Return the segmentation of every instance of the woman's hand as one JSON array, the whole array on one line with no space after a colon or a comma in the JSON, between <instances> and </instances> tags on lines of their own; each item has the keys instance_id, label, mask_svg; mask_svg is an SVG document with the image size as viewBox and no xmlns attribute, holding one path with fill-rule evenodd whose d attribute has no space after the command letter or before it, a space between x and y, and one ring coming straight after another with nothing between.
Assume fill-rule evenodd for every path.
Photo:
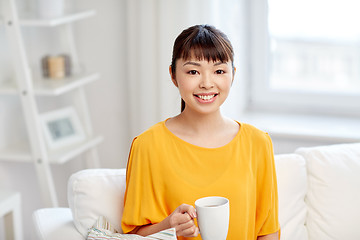
<instances>
[{"instance_id":1,"label":"woman's hand","mask_svg":"<svg viewBox=\"0 0 360 240\"><path fill-rule=\"evenodd\" d=\"M199 230L194 223L193 219L197 217L195 208L192 205L182 204L177 208L167 217L159 223L146 225L137 227L130 232L132 234L137 234L143 236L147 236L169 228L175 228L177 236L191 237L195 237L199 234Z\"/></svg>"},{"instance_id":2,"label":"woman's hand","mask_svg":"<svg viewBox=\"0 0 360 240\"><path fill-rule=\"evenodd\" d=\"M185 204L182 204L169 215L166 220L168 221L171 228L175 228L177 236L191 237L195 237L199 234L199 230L197 226L195 224L193 219L197 217L195 208L193 206Z\"/></svg>"}]
</instances>

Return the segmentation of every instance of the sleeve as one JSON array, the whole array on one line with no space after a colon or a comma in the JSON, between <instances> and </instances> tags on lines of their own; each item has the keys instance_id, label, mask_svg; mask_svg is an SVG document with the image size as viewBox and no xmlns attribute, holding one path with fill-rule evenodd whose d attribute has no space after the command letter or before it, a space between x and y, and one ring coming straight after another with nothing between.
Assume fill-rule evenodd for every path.
<instances>
[{"instance_id":1,"label":"sleeve","mask_svg":"<svg viewBox=\"0 0 360 240\"><path fill-rule=\"evenodd\" d=\"M266 142L263 153L262 160L263 161L259 161L258 172L257 189L257 224L258 236L270 234L279 231L279 237L280 235L280 226L278 218L278 202L277 181L275 167L273 148L272 142L270 136L266 133Z\"/></svg>"},{"instance_id":2,"label":"sleeve","mask_svg":"<svg viewBox=\"0 0 360 240\"><path fill-rule=\"evenodd\" d=\"M151 157L151 151L148 151L149 147L146 142L142 142L135 138L132 143L127 164L126 181L126 188L124 198L124 207L121 225L123 232L127 233L139 226L160 222L165 217L160 213L155 189L151 174L151 170L149 164Z\"/></svg>"}]
</instances>

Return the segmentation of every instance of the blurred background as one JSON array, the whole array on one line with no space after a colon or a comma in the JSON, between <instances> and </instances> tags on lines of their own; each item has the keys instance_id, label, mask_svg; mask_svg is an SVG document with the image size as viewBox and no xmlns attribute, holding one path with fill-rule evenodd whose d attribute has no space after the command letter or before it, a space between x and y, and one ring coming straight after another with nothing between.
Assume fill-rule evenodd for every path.
<instances>
[{"instance_id":1,"label":"blurred background","mask_svg":"<svg viewBox=\"0 0 360 240\"><path fill-rule=\"evenodd\" d=\"M360 141L360 31L358 27L360 3L356 0L196 0L111 0L103 1L87 0L63 1L63 13L58 16L45 16L41 0L0 0L0 189L18 190L22 198L22 218L26 239L33 239L31 214L36 209L44 207L37 176L38 172L32 161L13 160L7 153L8 148L20 142L29 142L28 120L25 116L27 110L20 98L22 92L8 88L8 83L19 77L19 73L29 71L32 81L59 81L55 79L43 79L42 57L65 54L71 56L72 72L96 72L93 82L82 84L89 119L83 116L81 107L76 107L82 124L88 124L87 134L101 136L102 141L94 145L100 168L125 168L131 140L150 126L180 112L180 96L168 73L174 39L184 29L195 24L212 24L227 34L235 49L235 64L237 70L230 96L222 108L224 114L241 122L248 122L269 133L273 140L275 154L289 153L300 147ZM78 154L70 160L60 164L50 164L59 206L67 207L67 180L72 173L88 167L85 154ZM39 115L59 107L77 105L73 91L48 97L43 94L34 97ZM19 40L12 34L6 17L14 15L9 12L8 2L14 2L20 22L21 39L24 45L29 69L24 70L24 66L14 52L14 42ZM55 23L84 10L89 16L61 24ZM69 44L69 24L73 34ZM72 55L75 47L77 56ZM4 232L0 226L0 233Z\"/></svg>"}]
</instances>

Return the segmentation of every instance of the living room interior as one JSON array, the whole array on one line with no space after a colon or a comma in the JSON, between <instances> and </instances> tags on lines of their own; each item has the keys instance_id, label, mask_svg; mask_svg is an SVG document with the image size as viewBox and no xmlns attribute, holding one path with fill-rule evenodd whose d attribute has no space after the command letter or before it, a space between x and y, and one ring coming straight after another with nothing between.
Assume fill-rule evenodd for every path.
<instances>
[{"instance_id":1,"label":"living room interior","mask_svg":"<svg viewBox=\"0 0 360 240\"><path fill-rule=\"evenodd\" d=\"M300 148L330 145L360 143L360 70L358 16L356 10L359 5L356 1L293 1L271 0L267 1L235 0L174 0L111 0L107 1L83 0L51 0L52 5L43 0L0 0L0 192L16 192L20 198L21 239L37 239L34 231L32 214L35 210L47 207L69 207L68 196L68 181L71 175L83 169L94 168L116 169L125 168L132 139L154 124L180 112L180 96L169 75L172 47L175 38L184 28L196 24L209 24L217 27L227 34L235 50L235 65L237 69L229 98L222 107L222 112L231 118L251 124L269 133L273 141L274 153L278 155L292 153ZM73 141L89 143L59 156L60 146L47 138L45 126L48 119L58 119L56 113L65 115L82 134L73 137ZM54 57L63 60L64 77L44 77L44 61ZM0 240L6 239L6 218L0 217ZM12 147L25 142L25 150L14 151ZM70 76L66 76L66 61L70 61ZM56 88L57 81L66 81L67 86ZM360 170L360 156L358 160L355 169ZM50 88L44 90L41 80ZM78 80L71 77L79 75L84 77Z\"/></svg>"}]
</instances>

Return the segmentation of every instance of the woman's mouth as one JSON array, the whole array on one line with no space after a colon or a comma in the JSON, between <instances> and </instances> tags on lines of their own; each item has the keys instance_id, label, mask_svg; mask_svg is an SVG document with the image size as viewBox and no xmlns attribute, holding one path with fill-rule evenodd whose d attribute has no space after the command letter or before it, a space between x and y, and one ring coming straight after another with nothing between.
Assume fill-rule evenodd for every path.
<instances>
[{"instance_id":1,"label":"woman's mouth","mask_svg":"<svg viewBox=\"0 0 360 240\"><path fill-rule=\"evenodd\" d=\"M195 94L194 96L202 103L209 103L213 102L216 98L216 96L219 94Z\"/></svg>"}]
</instances>

